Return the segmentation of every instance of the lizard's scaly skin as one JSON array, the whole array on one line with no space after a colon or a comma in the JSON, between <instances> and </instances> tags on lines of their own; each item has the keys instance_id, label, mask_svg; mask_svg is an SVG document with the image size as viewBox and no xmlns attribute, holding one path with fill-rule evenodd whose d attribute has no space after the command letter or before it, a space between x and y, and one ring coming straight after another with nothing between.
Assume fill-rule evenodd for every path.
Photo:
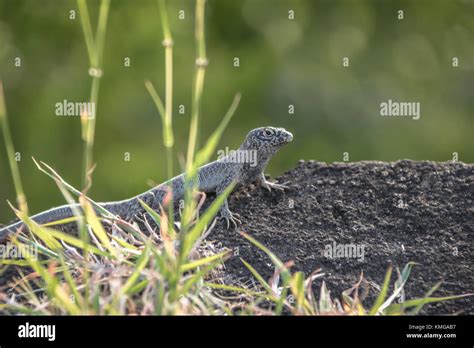
<instances>
[{"instance_id":1,"label":"lizard's scaly skin","mask_svg":"<svg viewBox=\"0 0 474 348\"><path fill-rule=\"evenodd\" d=\"M263 172L271 157L285 144L292 141L293 137L291 133L282 128L268 127L261 127L250 131L242 144L237 151L199 168L197 173L196 182L190 184L195 185L199 191L220 194L234 181L237 185L245 185L257 180L261 185L270 190L271 188L282 189L286 187L266 181ZM145 201L153 210L158 210L170 188L174 200L178 200L183 197L185 190L185 175L181 174L137 196L121 201L98 203L114 215L126 220L130 219L136 215L145 212L138 199ZM64 205L42 212L30 218L38 224L43 224L68 218L74 216L71 205ZM0 243L4 243L8 236L24 226L24 222L20 221L0 229ZM220 211L221 218L225 219L229 228L229 221L236 225L237 215L230 212L226 199ZM81 209L79 204L74 205Z\"/></svg>"}]
</instances>

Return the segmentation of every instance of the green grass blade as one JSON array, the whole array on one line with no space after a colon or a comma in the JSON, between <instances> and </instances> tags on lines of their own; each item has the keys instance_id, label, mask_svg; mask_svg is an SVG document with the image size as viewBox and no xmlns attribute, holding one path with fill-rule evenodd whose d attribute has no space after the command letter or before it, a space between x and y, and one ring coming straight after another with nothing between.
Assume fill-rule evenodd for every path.
<instances>
[{"instance_id":1,"label":"green grass blade","mask_svg":"<svg viewBox=\"0 0 474 348\"><path fill-rule=\"evenodd\" d=\"M114 258L113 255L105 251L103 251L94 246L89 244L85 244L82 240L62 232L50 229L45 230L53 237L57 239L62 240L66 243L83 250L88 251L100 256L104 256L110 258Z\"/></svg>"},{"instance_id":2,"label":"green grass blade","mask_svg":"<svg viewBox=\"0 0 474 348\"><path fill-rule=\"evenodd\" d=\"M252 237L246 233L245 232L241 232L240 234L249 241L269 256L272 262L279 271L282 277L283 282L284 286L288 285L291 279L291 275L287 268L279 258L267 248L262 244Z\"/></svg>"},{"instance_id":3,"label":"green grass blade","mask_svg":"<svg viewBox=\"0 0 474 348\"><path fill-rule=\"evenodd\" d=\"M149 280L147 279L143 279L145 280L140 281L134 285L128 290L127 294L130 296L138 293L144 289L149 283Z\"/></svg>"},{"instance_id":4,"label":"green grass blade","mask_svg":"<svg viewBox=\"0 0 474 348\"><path fill-rule=\"evenodd\" d=\"M104 45L105 43L106 30L109 10L110 6L110 0L102 0L100 5L98 22L96 35L95 44L97 59L96 65L99 70L102 65Z\"/></svg>"},{"instance_id":5,"label":"green grass blade","mask_svg":"<svg viewBox=\"0 0 474 348\"><path fill-rule=\"evenodd\" d=\"M272 300L270 301L276 302L280 300L271 294L267 293L262 293L249 290L244 288L233 286L223 284L219 284L206 282L202 285L210 288L224 290L233 292L244 293L248 295L262 298Z\"/></svg>"},{"instance_id":6,"label":"green grass blade","mask_svg":"<svg viewBox=\"0 0 474 348\"><path fill-rule=\"evenodd\" d=\"M184 261L192 247L196 241L205 229L209 223L215 216L218 212L220 208L234 187L234 184L231 184L217 197L211 205L192 228L184 237L182 242L181 253L182 260Z\"/></svg>"},{"instance_id":7,"label":"green grass blade","mask_svg":"<svg viewBox=\"0 0 474 348\"><path fill-rule=\"evenodd\" d=\"M86 0L78 0L77 2L83 30L86 43L87 50L91 66L96 67L98 62L97 57L93 34Z\"/></svg>"},{"instance_id":8,"label":"green grass blade","mask_svg":"<svg viewBox=\"0 0 474 348\"><path fill-rule=\"evenodd\" d=\"M214 255L203 258L198 259L198 260L186 263L181 265L181 272L186 272L215 261L218 260L222 263L226 258L230 256L231 252L232 251L225 251Z\"/></svg>"},{"instance_id":9,"label":"green grass blade","mask_svg":"<svg viewBox=\"0 0 474 348\"><path fill-rule=\"evenodd\" d=\"M273 297L275 293L271 287L255 269L251 265L241 258L241 260L244 264L265 289L269 295L270 293Z\"/></svg>"},{"instance_id":10,"label":"green grass blade","mask_svg":"<svg viewBox=\"0 0 474 348\"><path fill-rule=\"evenodd\" d=\"M416 263L414 262L408 262L403 269L401 273L399 278L395 283L395 288L401 287L404 282L405 284L410 275L411 271L413 267Z\"/></svg>"},{"instance_id":11,"label":"green grass blade","mask_svg":"<svg viewBox=\"0 0 474 348\"><path fill-rule=\"evenodd\" d=\"M42 227L28 217L24 212L17 210L12 207L20 220L22 220L29 229L29 231L35 235L41 240L43 241L48 248L54 251L58 250L63 248L61 244L56 240L52 237L50 229Z\"/></svg>"},{"instance_id":12,"label":"green grass blade","mask_svg":"<svg viewBox=\"0 0 474 348\"><path fill-rule=\"evenodd\" d=\"M293 274L293 275L290 282L290 287L292 292L296 299L296 301L298 308L302 308L305 298L304 276L305 275L301 272L297 272Z\"/></svg>"},{"instance_id":13,"label":"green grass blade","mask_svg":"<svg viewBox=\"0 0 474 348\"><path fill-rule=\"evenodd\" d=\"M4 139L11 172L15 189L17 196L17 202L20 208L23 212L28 213L27 201L25 196L21 179L17 162L15 159L15 153L12 139L8 122L5 99L4 100L3 84L0 79L0 126L2 129Z\"/></svg>"},{"instance_id":14,"label":"green grass blade","mask_svg":"<svg viewBox=\"0 0 474 348\"><path fill-rule=\"evenodd\" d=\"M210 158L214 152L220 140L225 129L232 118L239 104L241 98L241 94L236 94L232 103L225 115L216 129L211 135L208 139L204 147L197 153L196 158L196 166L198 167L208 162Z\"/></svg>"},{"instance_id":15,"label":"green grass blade","mask_svg":"<svg viewBox=\"0 0 474 348\"><path fill-rule=\"evenodd\" d=\"M423 306L427 304L445 301L450 300L458 299L466 297L473 296L474 294L470 293L466 294L456 295L451 296L439 297L428 297L416 299L408 300L402 303L391 304L391 305L387 307L387 313L401 314L405 308Z\"/></svg>"},{"instance_id":16,"label":"green grass blade","mask_svg":"<svg viewBox=\"0 0 474 348\"><path fill-rule=\"evenodd\" d=\"M189 293L194 285L199 282L203 282L206 275L218 266L222 264L222 260L218 259L204 267L203 267L187 279L182 287L181 292L184 295Z\"/></svg>"},{"instance_id":17,"label":"green grass blade","mask_svg":"<svg viewBox=\"0 0 474 348\"><path fill-rule=\"evenodd\" d=\"M163 138L165 147L172 147L174 143L174 139L173 134L171 120L167 115L165 107L162 101L151 82L152 81L145 81L145 85L149 93L152 98L161 118L163 127Z\"/></svg>"},{"instance_id":18,"label":"green grass blade","mask_svg":"<svg viewBox=\"0 0 474 348\"><path fill-rule=\"evenodd\" d=\"M428 298L441 286L442 282L443 281L441 281L437 283L425 294L424 298ZM415 308L413 312L414 315L418 314L421 310L423 308L424 304L422 303Z\"/></svg>"},{"instance_id":19,"label":"green grass blade","mask_svg":"<svg viewBox=\"0 0 474 348\"><path fill-rule=\"evenodd\" d=\"M140 256L137 260L136 264L134 265L135 269L134 270L120 290L120 296L127 294L131 294L131 290L136 283L140 276L142 271L145 267L150 259L150 255L149 246L147 245Z\"/></svg>"},{"instance_id":20,"label":"green grass blade","mask_svg":"<svg viewBox=\"0 0 474 348\"><path fill-rule=\"evenodd\" d=\"M391 277L392 271L392 266L389 266L388 270L387 270L381 290L381 291L369 313L371 315L375 315L378 311L382 304L383 304L387 294Z\"/></svg>"},{"instance_id":21,"label":"green grass blade","mask_svg":"<svg viewBox=\"0 0 474 348\"><path fill-rule=\"evenodd\" d=\"M85 213L87 223L91 226L92 230L104 247L108 250L112 256L117 257L117 251L112 245L109 238L102 225L99 221L93 209L91 204L86 200L84 196L80 197L81 204Z\"/></svg>"},{"instance_id":22,"label":"green grass blade","mask_svg":"<svg viewBox=\"0 0 474 348\"><path fill-rule=\"evenodd\" d=\"M156 212L143 201L139 199L139 202L141 205L152 218L155 223L158 227L161 226L161 219L160 215Z\"/></svg>"}]
</instances>

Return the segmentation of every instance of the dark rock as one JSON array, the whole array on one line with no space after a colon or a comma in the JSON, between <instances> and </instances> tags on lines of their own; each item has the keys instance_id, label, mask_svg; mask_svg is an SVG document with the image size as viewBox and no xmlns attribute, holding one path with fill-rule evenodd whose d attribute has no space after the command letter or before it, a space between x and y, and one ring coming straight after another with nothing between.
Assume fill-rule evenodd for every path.
<instances>
[{"instance_id":1,"label":"dark rock","mask_svg":"<svg viewBox=\"0 0 474 348\"><path fill-rule=\"evenodd\" d=\"M240 229L248 233L274 252L283 261L295 260L294 270L304 271L307 276L320 267L332 276L323 277L333 296L340 297L342 291L351 287L357 282L362 271L369 283L381 285L390 260L400 270L410 261L417 262L405 287L406 299L421 297L434 285L442 280L442 286L431 296L446 296L474 292L474 280L472 246L474 226L473 194L474 190L474 165L449 162L442 163L404 160L392 163L376 162L338 163L333 165L319 162L306 161L277 179L280 183L290 181L290 189L283 193L275 192L269 193L260 187L253 187L247 196L233 194L229 200L230 209L242 216L243 224ZM224 229L220 223L208 238L220 241L229 248L239 248L239 256L226 261L226 272L237 277L252 277L239 258L246 260L268 280L274 271L267 266L269 259L264 253L249 244L237 231ZM460 299L424 306L423 314L438 314L455 313L474 314L474 297ZM339 244L365 245L363 261L353 258L326 258L323 253L326 246L334 241ZM366 307L371 305L378 293L372 285L365 303ZM315 284L318 293L321 280ZM391 283L397 279L395 271Z\"/></svg>"}]
</instances>

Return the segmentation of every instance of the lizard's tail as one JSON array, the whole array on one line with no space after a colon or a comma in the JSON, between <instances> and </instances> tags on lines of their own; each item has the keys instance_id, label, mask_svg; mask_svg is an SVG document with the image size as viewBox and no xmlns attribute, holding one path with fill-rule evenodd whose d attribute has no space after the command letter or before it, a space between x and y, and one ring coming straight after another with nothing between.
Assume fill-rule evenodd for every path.
<instances>
[{"instance_id":1,"label":"lizard's tail","mask_svg":"<svg viewBox=\"0 0 474 348\"><path fill-rule=\"evenodd\" d=\"M113 202L97 203L114 215L117 215L126 220L127 220L140 213L146 213L139 200L141 200L153 209L158 210L170 188L174 199L179 199L183 196L184 190L184 176L180 175L163 184L135 197L121 201ZM30 217L34 221L39 224L43 224L64 219L69 218L74 216L72 208L76 207L82 210L80 204L71 205L65 205L51 209ZM0 244L4 244L8 236L16 232L19 229L27 226L21 221L15 223L0 229ZM101 214L97 210L96 214Z\"/></svg>"},{"instance_id":2,"label":"lizard's tail","mask_svg":"<svg viewBox=\"0 0 474 348\"><path fill-rule=\"evenodd\" d=\"M73 205L63 205L43 212L30 217L34 221L39 224L43 224L61 220L75 216L72 208L77 208L82 211L81 205L76 203ZM137 198L128 199L128 200L106 203L98 203L104 208L114 215L118 215L126 219L135 215L143 210ZM22 220L0 229L0 244L4 244L9 235L10 235L21 229L26 227ZM155 198L155 195L143 194L140 198L144 200L147 204L152 205ZM156 198L159 202L162 199L160 191ZM95 212L100 215L100 211Z\"/></svg>"},{"instance_id":3,"label":"lizard's tail","mask_svg":"<svg viewBox=\"0 0 474 348\"><path fill-rule=\"evenodd\" d=\"M39 224L44 224L50 222L61 220L74 216L72 209L73 206L80 207L80 204L74 204L74 206L69 205L65 205L51 209L30 217L34 221ZM0 229L0 243L4 244L8 236L14 233L19 229L26 227L22 220L17 222Z\"/></svg>"},{"instance_id":4,"label":"lizard's tail","mask_svg":"<svg viewBox=\"0 0 474 348\"><path fill-rule=\"evenodd\" d=\"M106 203L99 203L99 205L108 210L112 214L127 219L139 213L144 211L136 196L130 199L122 201ZM73 205L63 205L43 212L30 217L34 221L39 224L43 224L61 220L75 216L72 208L77 208L82 211L81 205L76 203ZM25 229L26 227L23 221L19 221L10 225L0 228L0 244L4 244L7 240L8 236L16 232L20 229ZM158 191L155 195L148 192L138 197L151 206L154 205L155 200L158 202L162 201L165 192ZM99 211L95 212L100 215Z\"/></svg>"}]
</instances>

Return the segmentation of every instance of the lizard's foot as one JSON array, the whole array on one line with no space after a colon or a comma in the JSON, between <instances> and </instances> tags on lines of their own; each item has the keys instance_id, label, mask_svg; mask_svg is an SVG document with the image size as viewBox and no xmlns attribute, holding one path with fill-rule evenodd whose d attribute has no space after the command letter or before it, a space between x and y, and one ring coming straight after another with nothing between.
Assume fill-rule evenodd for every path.
<instances>
[{"instance_id":1,"label":"lizard's foot","mask_svg":"<svg viewBox=\"0 0 474 348\"><path fill-rule=\"evenodd\" d=\"M284 191L285 189L289 189L289 187L283 184L279 184L270 182L270 181L265 180L260 182L260 185L266 189L267 189L270 193L272 188L277 190ZM287 183L286 181L285 184Z\"/></svg>"},{"instance_id":2,"label":"lizard's foot","mask_svg":"<svg viewBox=\"0 0 474 348\"><path fill-rule=\"evenodd\" d=\"M230 224L231 222L236 229L240 223L241 225L242 223L243 222L239 219L241 216L239 214L230 212L231 211L227 211L225 212L221 212L220 220L221 219L222 221L222 219L226 221L227 227L228 230L230 226Z\"/></svg>"}]
</instances>

